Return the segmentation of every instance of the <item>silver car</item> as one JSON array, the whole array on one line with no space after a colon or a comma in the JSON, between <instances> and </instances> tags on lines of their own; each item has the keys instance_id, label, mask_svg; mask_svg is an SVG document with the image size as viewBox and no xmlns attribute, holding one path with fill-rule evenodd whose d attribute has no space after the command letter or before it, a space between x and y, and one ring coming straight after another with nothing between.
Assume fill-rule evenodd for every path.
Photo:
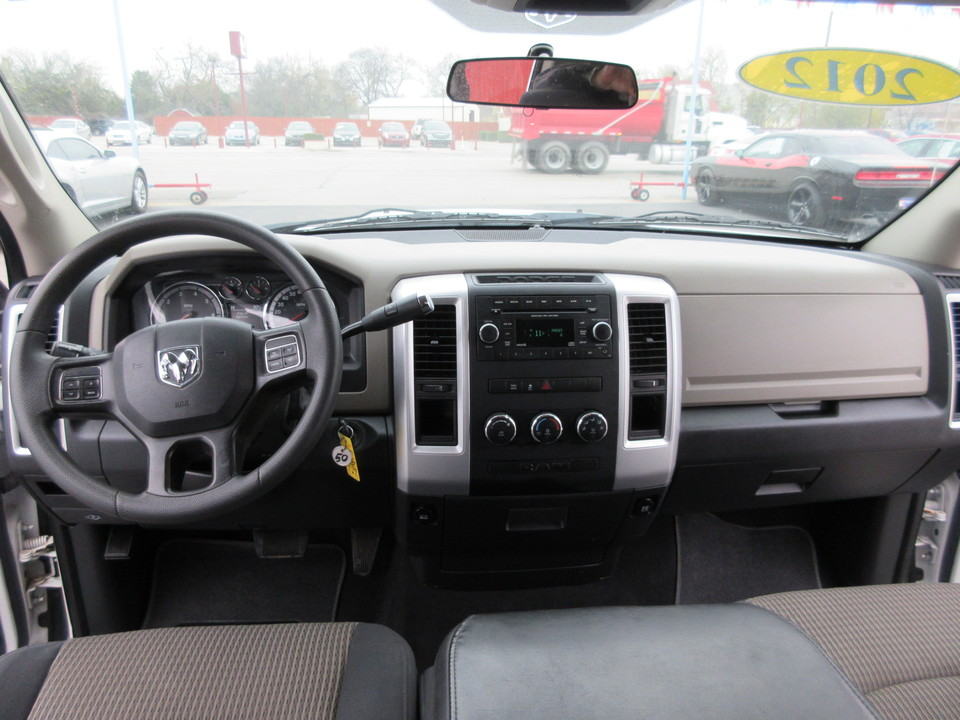
<instances>
[{"instance_id":1,"label":"silver car","mask_svg":"<svg viewBox=\"0 0 960 720\"><path fill-rule=\"evenodd\" d=\"M116 121L106 133L106 142L107 146L116 145L133 145L133 132L136 132L137 140L138 144L148 144L152 142L153 131L151 127L142 121L136 121L132 123L129 121Z\"/></svg>"},{"instance_id":2,"label":"silver car","mask_svg":"<svg viewBox=\"0 0 960 720\"><path fill-rule=\"evenodd\" d=\"M48 127L55 132L62 134L71 134L88 139L91 137L91 131L87 123L80 119L76 118L58 118L51 123Z\"/></svg>"},{"instance_id":3,"label":"silver car","mask_svg":"<svg viewBox=\"0 0 960 720\"><path fill-rule=\"evenodd\" d=\"M109 150L102 152L89 142L78 137L66 136L51 131L37 130L34 135L41 149L60 182L77 205L88 214L99 215L109 212L128 210L133 213L141 213L146 209L148 201L148 186L145 173L137 160L131 157L121 157Z\"/></svg>"},{"instance_id":4,"label":"silver car","mask_svg":"<svg viewBox=\"0 0 960 720\"><path fill-rule=\"evenodd\" d=\"M249 139L249 145L259 145L260 141L260 132L258 127L255 123L248 121L246 136L244 132L244 122L238 120L230 123L227 128L224 137L225 145L245 145Z\"/></svg>"}]
</instances>

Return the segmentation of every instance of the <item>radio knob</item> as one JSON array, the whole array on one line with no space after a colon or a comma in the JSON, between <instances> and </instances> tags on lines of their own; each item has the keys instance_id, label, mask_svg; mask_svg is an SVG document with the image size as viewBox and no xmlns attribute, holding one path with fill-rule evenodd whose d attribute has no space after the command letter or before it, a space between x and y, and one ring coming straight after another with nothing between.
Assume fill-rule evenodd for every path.
<instances>
[{"instance_id":1,"label":"radio knob","mask_svg":"<svg viewBox=\"0 0 960 720\"><path fill-rule=\"evenodd\" d=\"M500 335L499 327L492 323L484 323L479 329L479 339L485 344L493 344L499 339Z\"/></svg>"},{"instance_id":2,"label":"radio knob","mask_svg":"<svg viewBox=\"0 0 960 720\"><path fill-rule=\"evenodd\" d=\"M582 414L578 419L576 427L578 436L584 441L590 443L598 442L604 438L608 431L608 424L606 418L600 412L594 411L589 411Z\"/></svg>"},{"instance_id":3,"label":"radio knob","mask_svg":"<svg viewBox=\"0 0 960 720\"><path fill-rule=\"evenodd\" d=\"M531 434L535 441L544 444L549 444L557 441L562 434L563 428L561 420L554 413L541 413L534 418L531 423Z\"/></svg>"},{"instance_id":4,"label":"radio knob","mask_svg":"<svg viewBox=\"0 0 960 720\"><path fill-rule=\"evenodd\" d=\"M498 445L507 445L516 437L517 431L517 425L511 416L506 414L494 414L487 419L484 428L484 433L487 440L493 444Z\"/></svg>"},{"instance_id":5,"label":"radio knob","mask_svg":"<svg viewBox=\"0 0 960 720\"><path fill-rule=\"evenodd\" d=\"M592 326L591 333L594 340L598 342L607 342L612 338L613 332L611 325L605 321L601 321L596 323Z\"/></svg>"}]
</instances>

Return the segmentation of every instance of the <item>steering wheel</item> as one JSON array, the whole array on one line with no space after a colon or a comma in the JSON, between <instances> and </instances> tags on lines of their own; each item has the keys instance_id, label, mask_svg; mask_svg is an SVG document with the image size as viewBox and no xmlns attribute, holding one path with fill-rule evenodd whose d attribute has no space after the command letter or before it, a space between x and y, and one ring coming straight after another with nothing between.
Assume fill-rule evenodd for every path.
<instances>
[{"instance_id":1,"label":"steering wheel","mask_svg":"<svg viewBox=\"0 0 960 720\"><path fill-rule=\"evenodd\" d=\"M47 275L35 291L21 319L14 340L9 374L12 404L23 440L43 472L65 491L95 510L133 522L174 523L194 521L237 508L280 483L302 462L317 443L329 420L340 384L342 365L340 329L334 305L316 271L292 246L264 228L219 213L169 211L140 216L105 229L66 255ZM274 329L256 330L244 322L223 318L185 319L144 328L123 339L112 352L76 358L55 358L44 350L52 317L82 280L99 265L141 243L185 233L217 237L241 243L274 263L302 291L308 314L301 321ZM81 469L66 453L52 428L57 419L107 417L120 421L146 448L149 461L146 489L138 493L122 491ZM311 380L313 387L300 420L276 452L258 467L243 474L238 455L238 430L254 401L284 381ZM175 450L187 444L204 444L212 461L212 482L202 490L178 491Z\"/></svg>"}]
</instances>

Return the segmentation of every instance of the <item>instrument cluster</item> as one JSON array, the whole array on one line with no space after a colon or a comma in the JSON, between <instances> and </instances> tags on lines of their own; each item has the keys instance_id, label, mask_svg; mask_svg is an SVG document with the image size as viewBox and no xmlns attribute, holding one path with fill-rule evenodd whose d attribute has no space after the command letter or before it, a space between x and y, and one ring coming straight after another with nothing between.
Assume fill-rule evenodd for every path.
<instances>
[{"instance_id":1,"label":"instrument cluster","mask_svg":"<svg viewBox=\"0 0 960 720\"><path fill-rule=\"evenodd\" d=\"M147 283L144 289L149 324L158 324L177 320L206 317L226 317L246 322L256 329L281 327L302 320L308 313L301 291L280 273L233 273L213 276L197 274L198 275L172 277L167 280L159 278Z\"/></svg>"}]
</instances>

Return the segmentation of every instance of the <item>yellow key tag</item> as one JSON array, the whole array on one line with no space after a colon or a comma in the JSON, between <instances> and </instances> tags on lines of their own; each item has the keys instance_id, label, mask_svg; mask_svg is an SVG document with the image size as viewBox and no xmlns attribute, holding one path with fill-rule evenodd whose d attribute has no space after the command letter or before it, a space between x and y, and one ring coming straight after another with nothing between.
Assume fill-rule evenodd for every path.
<instances>
[{"instance_id":1,"label":"yellow key tag","mask_svg":"<svg viewBox=\"0 0 960 720\"><path fill-rule=\"evenodd\" d=\"M337 464L345 467L348 475L357 482L361 482L356 457L351 438L347 437L342 430L337 433L340 441L340 446L334 450L334 459Z\"/></svg>"}]
</instances>

